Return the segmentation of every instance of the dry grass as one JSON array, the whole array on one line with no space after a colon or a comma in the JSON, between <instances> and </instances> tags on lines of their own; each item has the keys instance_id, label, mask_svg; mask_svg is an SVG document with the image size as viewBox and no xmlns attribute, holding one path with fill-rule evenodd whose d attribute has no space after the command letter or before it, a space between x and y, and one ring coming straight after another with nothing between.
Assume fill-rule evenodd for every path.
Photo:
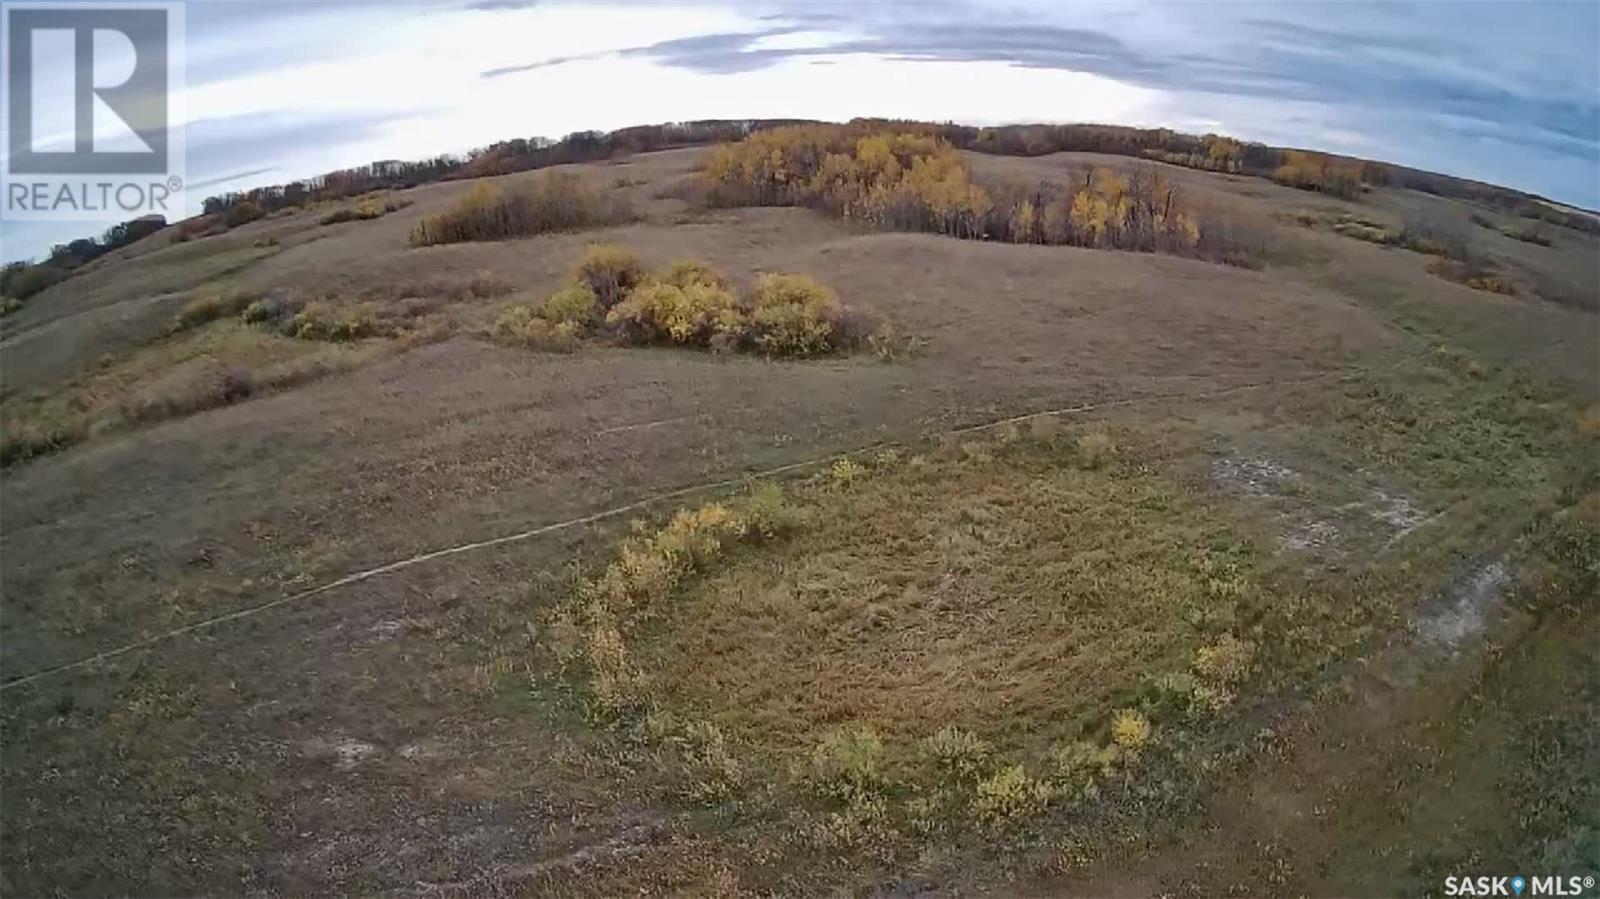
<instances>
[{"instance_id":1,"label":"dry grass","mask_svg":"<svg viewBox=\"0 0 1600 899\"><path fill-rule=\"evenodd\" d=\"M758 745L780 752L800 752L835 720L870 722L885 738L905 745L953 724L1010 751L1044 737L1075 738L1105 716L1110 703L1149 675L1189 665L1190 648L1201 638L1187 626L1186 604L1207 595L1207 576L1195 565L1193 535L1202 528L1224 542L1232 525L1177 484L1111 467L1085 471L1011 458L1003 463L932 462L874 477L851 476L852 488L810 516L815 523L791 543L718 573L668 612L657 636L637 650L659 669L659 689L674 702L715 710L716 720Z\"/></svg>"},{"instance_id":2,"label":"dry grass","mask_svg":"<svg viewBox=\"0 0 1600 899\"><path fill-rule=\"evenodd\" d=\"M232 320L211 323L113 361L57 390L14 398L5 403L3 437L0 441L0 464L7 465L64 449L94 436L136 425L177 417L244 400L252 395L292 387L363 363L383 349L377 346L363 351L314 348L306 344Z\"/></svg>"}]
</instances>

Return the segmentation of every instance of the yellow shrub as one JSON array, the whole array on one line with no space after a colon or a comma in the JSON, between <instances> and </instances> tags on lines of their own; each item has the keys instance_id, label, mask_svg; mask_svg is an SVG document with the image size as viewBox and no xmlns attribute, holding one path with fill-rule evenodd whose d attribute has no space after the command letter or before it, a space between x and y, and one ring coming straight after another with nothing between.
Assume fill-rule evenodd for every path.
<instances>
[{"instance_id":1,"label":"yellow shrub","mask_svg":"<svg viewBox=\"0 0 1600 899\"><path fill-rule=\"evenodd\" d=\"M623 325L629 337L637 342L663 341L682 344L707 345L717 334L738 331L743 321L736 296L726 289L709 284L692 282L682 287L662 281L647 281L608 313L607 322Z\"/></svg>"},{"instance_id":2,"label":"yellow shrub","mask_svg":"<svg viewBox=\"0 0 1600 899\"><path fill-rule=\"evenodd\" d=\"M614 627L600 626L591 632L587 654L593 677L592 685L596 698L603 707L615 711L631 706L636 697L637 679L630 663L628 653L620 633Z\"/></svg>"},{"instance_id":3,"label":"yellow shrub","mask_svg":"<svg viewBox=\"0 0 1600 899\"><path fill-rule=\"evenodd\" d=\"M835 340L843 311L838 299L832 290L803 275L764 274L758 280L753 297L752 321L757 345L770 354L802 356L816 355L837 348Z\"/></svg>"},{"instance_id":4,"label":"yellow shrub","mask_svg":"<svg viewBox=\"0 0 1600 899\"><path fill-rule=\"evenodd\" d=\"M1131 709L1121 709L1114 715L1111 725L1111 733L1113 744L1126 754L1136 755L1150 739L1152 732L1152 725L1144 716Z\"/></svg>"},{"instance_id":5,"label":"yellow shrub","mask_svg":"<svg viewBox=\"0 0 1600 899\"><path fill-rule=\"evenodd\" d=\"M631 252L620 246L605 244L590 244L574 269L573 278L576 284L587 287L597 298L602 308L608 310L623 300L644 280L645 268Z\"/></svg>"},{"instance_id":6,"label":"yellow shrub","mask_svg":"<svg viewBox=\"0 0 1600 899\"><path fill-rule=\"evenodd\" d=\"M975 809L981 820L990 825L999 826L1020 822L1039 813L1047 807L1053 793L1048 782L1030 777L1022 764L1007 766L976 785Z\"/></svg>"},{"instance_id":7,"label":"yellow shrub","mask_svg":"<svg viewBox=\"0 0 1600 899\"><path fill-rule=\"evenodd\" d=\"M586 328L598 321L599 313L598 300L593 291L585 286L571 286L562 289L548 297L540 307L539 316L552 324L570 323L582 328Z\"/></svg>"},{"instance_id":8,"label":"yellow shrub","mask_svg":"<svg viewBox=\"0 0 1600 899\"><path fill-rule=\"evenodd\" d=\"M1241 640L1229 634L1198 651L1193 666L1196 674L1212 685L1218 687L1230 686L1242 680L1248 672L1254 653L1254 645L1248 641Z\"/></svg>"},{"instance_id":9,"label":"yellow shrub","mask_svg":"<svg viewBox=\"0 0 1600 899\"><path fill-rule=\"evenodd\" d=\"M490 335L501 342L540 350L559 351L569 351L576 348L581 330L579 326L572 322L552 323L540 317L530 306L513 306L508 308L497 317L490 330Z\"/></svg>"},{"instance_id":10,"label":"yellow shrub","mask_svg":"<svg viewBox=\"0 0 1600 899\"><path fill-rule=\"evenodd\" d=\"M306 306L290 320L288 327L289 334L300 339L339 342L351 341L378 334L381 329L380 323L369 311L361 309L341 309L325 303L313 302Z\"/></svg>"},{"instance_id":11,"label":"yellow shrub","mask_svg":"<svg viewBox=\"0 0 1600 899\"><path fill-rule=\"evenodd\" d=\"M872 729L863 725L843 727L830 734L814 748L811 759L811 779L823 794L848 802L858 802L882 791L888 783L881 766L885 747Z\"/></svg>"},{"instance_id":12,"label":"yellow shrub","mask_svg":"<svg viewBox=\"0 0 1600 899\"><path fill-rule=\"evenodd\" d=\"M732 289L731 283L725 275L704 263L692 260L681 260L672 264L661 280L676 287L685 288L694 285L705 285L726 290Z\"/></svg>"},{"instance_id":13,"label":"yellow shrub","mask_svg":"<svg viewBox=\"0 0 1600 899\"><path fill-rule=\"evenodd\" d=\"M865 467L850 458L836 460L829 469L829 475L834 485L840 489L847 490L853 487L857 479L863 477L866 472Z\"/></svg>"},{"instance_id":14,"label":"yellow shrub","mask_svg":"<svg viewBox=\"0 0 1600 899\"><path fill-rule=\"evenodd\" d=\"M662 528L653 534L637 536L625 541L618 557L600 577L586 586L587 595L616 611L648 604L663 597L686 575L702 567L720 554L724 540L741 538L747 534L747 523L722 504L712 503L698 509L680 511Z\"/></svg>"}]
</instances>

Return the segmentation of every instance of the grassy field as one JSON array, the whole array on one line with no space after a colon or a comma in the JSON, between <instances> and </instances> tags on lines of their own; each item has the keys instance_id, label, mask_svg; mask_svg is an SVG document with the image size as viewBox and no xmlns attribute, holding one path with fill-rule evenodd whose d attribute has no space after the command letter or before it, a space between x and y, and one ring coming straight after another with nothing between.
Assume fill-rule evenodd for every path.
<instances>
[{"instance_id":1,"label":"grassy field","mask_svg":"<svg viewBox=\"0 0 1600 899\"><path fill-rule=\"evenodd\" d=\"M1549 246L1508 235L1516 223L1436 197L1382 188L1346 201L1253 179L1161 166L1194 205L1234 221L1255 268L1166 255L879 232L805 208L703 208L691 188L706 151L684 149L565 168L603 190L627 221L530 237L412 246L417 224L461 204L475 185L453 181L399 192L370 220L312 208L168 246L159 232L31 298L0 325L1 680L0 887L16 895L389 892L479 894L1439 894L1445 875L1510 870L1592 873L1600 830L1600 657L1594 644L1600 553L1600 329L1596 238L1548 225ZM527 325L596 241L623 247L651 272L696 259L727 275L725 293L657 294L658 312L702 337L637 346L609 338L604 310L586 313L593 332L549 352L496 334L509 309ZM805 360L717 350L715 309L770 330L778 313L742 307L771 272L809 274L874 335ZM1496 226L1467 225L1471 258L1513 286L1510 296L1440 278L1416 243L1418 217L1479 214ZM1061 180L1104 157L1057 154L1036 158L966 157L978 177ZM307 595L348 574L551 525L550 531L430 559ZM32 674L125 647L116 656L26 681ZM513 196L533 173L484 180Z\"/></svg>"}]
</instances>

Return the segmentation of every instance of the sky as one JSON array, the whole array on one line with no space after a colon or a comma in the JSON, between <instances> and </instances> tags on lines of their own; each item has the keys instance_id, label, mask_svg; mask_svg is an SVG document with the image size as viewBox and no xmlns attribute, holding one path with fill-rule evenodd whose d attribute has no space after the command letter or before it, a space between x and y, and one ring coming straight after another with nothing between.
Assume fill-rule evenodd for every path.
<instances>
[{"instance_id":1,"label":"sky","mask_svg":"<svg viewBox=\"0 0 1600 899\"><path fill-rule=\"evenodd\" d=\"M694 119L895 117L978 124L1094 122L1222 133L1249 140L1353 154L1505 185L1600 209L1600 3L1147 2L964 0L753 0L680 4L429 0L425 2L191 2L187 4L186 87L182 102L191 212L206 195L297 179L375 160L462 152L497 140ZM0 260L43 256L51 245L112 225L0 222Z\"/></svg>"}]
</instances>

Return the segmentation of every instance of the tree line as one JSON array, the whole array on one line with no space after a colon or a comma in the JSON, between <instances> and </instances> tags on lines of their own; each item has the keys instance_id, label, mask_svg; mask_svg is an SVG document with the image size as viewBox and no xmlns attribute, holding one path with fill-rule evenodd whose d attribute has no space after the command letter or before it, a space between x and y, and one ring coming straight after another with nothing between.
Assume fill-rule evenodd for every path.
<instances>
[{"instance_id":1,"label":"tree line","mask_svg":"<svg viewBox=\"0 0 1600 899\"><path fill-rule=\"evenodd\" d=\"M1178 187L1153 165L1135 165L1118 172L1108 167L1086 168L1069 183L1006 181L978 183L955 145L933 127L899 130L896 124L859 121L844 125L791 126L754 133L739 143L717 146L706 168L705 200L712 205L795 205L809 207L885 229L932 232L963 238L1172 253L1230 262L1241 261L1222 233L1189 206Z\"/></svg>"}]
</instances>

